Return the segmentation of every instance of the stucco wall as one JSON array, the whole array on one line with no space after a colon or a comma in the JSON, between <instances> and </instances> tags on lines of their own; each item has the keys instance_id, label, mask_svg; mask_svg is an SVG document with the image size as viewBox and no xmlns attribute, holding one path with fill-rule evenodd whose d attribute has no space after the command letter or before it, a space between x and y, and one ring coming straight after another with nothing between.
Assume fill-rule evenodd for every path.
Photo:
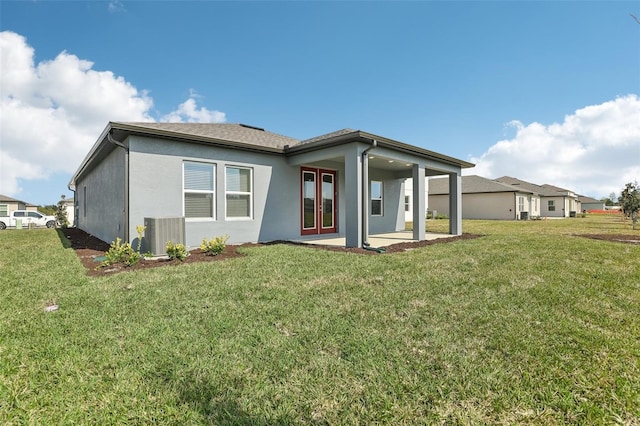
<instances>
[{"instance_id":1,"label":"stucco wall","mask_svg":"<svg viewBox=\"0 0 640 426\"><path fill-rule=\"evenodd\" d=\"M514 193L483 193L481 194L463 194L462 199L462 215L463 219L481 219L512 220L516 219L516 211L517 207ZM430 210L435 210L439 215L442 214L449 216L449 195L429 195L429 204Z\"/></svg>"},{"instance_id":2,"label":"stucco wall","mask_svg":"<svg viewBox=\"0 0 640 426\"><path fill-rule=\"evenodd\" d=\"M76 218L77 227L107 242L114 241L117 237L124 238L125 233L124 226L124 208L125 166L125 153L123 149L118 148L113 151L88 174L77 182L75 196L78 201L78 214Z\"/></svg>"},{"instance_id":3,"label":"stucco wall","mask_svg":"<svg viewBox=\"0 0 640 426\"><path fill-rule=\"evenodd\" d=\"M143 223L145 217L183 217L183 161L207 162L215 165L215 220L186 218L186 242L189 247L197 247L204 238L212 238L216 236L229 235L229 243L264 241L300 238L300 210L299 168L287 165L285 158L276 155L264 154L186 143L179 143L132 136L130 147L130 177L131 181L130 208L130 234L133 239L136 235L135 226ZM253 215L251 219L226 219L225 214L225 166L251 167L253 175Z\"/></svg>"},{"instance_id":4,"label":"stucco wall","mask_svg":"<svg viewBox=\"0 0 640 426\"><path fill-rule=\"evenodd\" d=\"M540 215L544 217L564 217L569 215L568 211L565 210L569 207L565 203L565 197L541 197L541 211ZM550 211L548 208L548 200L553 200L555 204L555 211Z\"/></svg>"},{"instance_id":5,"label":"stucco wall","mask_svg":"<svg viewBox=\"0 0 640 426\"><path fill-rule=\"evenodd\" d=\"M381 216L371 216L371 194L369 190L369 234L392 232L399 230L404 230L404 178L397 178L393 172L371 168L369 171L369 185L371 185L371 181L381 181L383 184L383 211Z\"/></svg>"}]
</instances>

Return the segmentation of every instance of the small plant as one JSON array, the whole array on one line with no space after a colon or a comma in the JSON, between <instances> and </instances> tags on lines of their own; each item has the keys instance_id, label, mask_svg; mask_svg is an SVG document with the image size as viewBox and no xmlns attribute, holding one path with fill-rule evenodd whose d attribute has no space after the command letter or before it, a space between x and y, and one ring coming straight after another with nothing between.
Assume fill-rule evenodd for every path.
<instances>
[{"instance_id":1,"label":"small plant","mask_svg":"<svg viewBox=\"0 0 640 426\"><path fill-rule=\"evenodd\" d=\"M435 218L437 220L447 219L448 218L446 214L437 214Z\"/></svg>"},{"instance_id":2,"label":"small plant","mask_svg":"<svg viewBox=\"0 0 640 426\"><path fill-rule=\"evenodd\" d=\"M223 252L225 248L226 242L230 236L226 235L221 237L215 237L215 239L208 239L204 238L199 248L207 255L211 256L215 256Z\"/></svg>"},{"instance_id":3,"label":"small plant","mask_svg":"<svg viewBox=\"0 0 640 426\"><path fill-rule=\"evenodd\" d=\"M188 252L185 245L181 244L176 244L171 241L168 241L165 246L167 256L172 260L177 259L182 261L188 256Z\"/></svg>"},{"instance_id":4,"label":"small plant","mask_svg":"<svg viewBox=\"0 0 640 426\"><path fill-rule=\"evenodd\" d=\"M144 234L144 233L146 230L146 226L142 225L137 225L136 228L137 234L138 232L138 237L137 252L140 253L141 251L142 242Z\"/></svg>"},{"instance_id":5,"label":"small plant","mask_svg":"<svg viewBox=\"0 0 640 426\"><path fill-rule=\"evenodd\" d=\"M102 262L101 266L107 266L119 263L123 263L127 266L132 266L138 263L142 257L139 252L136 252L132 247L130 243L122 243L122 239L118 237L116 241L112 242L109 249L105 254L106 259Z\"/></svg>"},{"instance_id":6,"label":"small plant","mask_svg":"<svg viewBox=\"0 0 640 426\"><path fill-rule=\"evenodd\" d=\"M55 214L56 220L58 225L63 228L67 228L70 224L68 219L68 215L65 204L65 200L66 196L61 194L61 198L56 207Z\"/></svg>"}]
</instances>

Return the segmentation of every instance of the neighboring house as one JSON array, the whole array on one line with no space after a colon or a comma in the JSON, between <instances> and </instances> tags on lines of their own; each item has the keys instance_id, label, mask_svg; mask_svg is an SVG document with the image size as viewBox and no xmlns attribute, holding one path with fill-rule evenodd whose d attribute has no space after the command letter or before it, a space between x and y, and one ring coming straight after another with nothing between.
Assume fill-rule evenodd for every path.
<instances>
[{"instance_id":1,"label":"neighboring house","mask_svg":"<svg viewBox=\"0 0 640 426\"><path fill-rule=\"evenodd\" d=\"M413 239L425 239L425 175L450 175L451 202L450 234L462 234L461 199L461 169L474 166L468 162L362 131L346 129L302 141L243 124L181 123L124 123L110 122L106 127L71 179L68 187L75 192L77 227L107 242L120 238L130 242L136 235L136 226L143 224L145 218L185 217L185 245L195 247L206 237L229 235L229 243L256 242L278 240L307 240L320 237L343 236L348 247L362 247L370 234L404 230L404 182L408 177L419 183L413 187Z\"/></svg>"},{"instance_id":2,"label":"neighboring house","mask_svg":"<svg viewBox=\"0 0 640 426\"><path fill-rule=\"evenodd\" d=\"M563 188L548 184L543 184L542 187L549 190L553 191L557 194L561 195L564 199L564 203L565 213L572 217L575 217L577 213L582 210L581 203L578 195L571 190Z\"/></svg>"},{"instance_id":3,"label":"neighboring house","mask_svg":"<svg viewBox=\"0 0 640 426\"><path fill-rule=\"evenodd\" d=\"M75 212L76 208L75 203L73 198L66 198L64 201L64 207L67 213L67 217L69 225L70 226L75 226Z\"/></svg>"},{"instance_id":4,"label":"neighboring house","mask_svg":"<svg viewBox=\"0 0 640 426\"><path fill-rule=\"evenodd\" d=\"M502 183L476 175L462 176L462 219L519 220L526 220L533 216L539 216L540 198L536 192ZM443 178L430 178L429 183L429 203L430 209L449 216L449 186L448 177Z\"/></svg>"},{"instance_id":5,"label":"neighboring house","mask_svg":"<svg viewBox=\"0 0 640 426\"><path fill-rule=\"evenodd\" d=\"M20 210L37 211L37 205L32 204L19 200L0 194L0 217L5 217L9 216L12 212L16 210Z\"/></svg>"},{"instance_id":6,"label":"neighboring house","mask_svg":"<svg viewBox=\"0 0 640 426\"><path fill-rule=\"evenodd\" d=\"M581 209L586 211L593 210L605 210L605 204L602 200L597 200L588 196L578 195L578 198L581 204Z\"/></svg>"},{"instance_id":7,"label":"neighboring house","mask_svg":"<svg viewBox=\"0 0 640 426\"><path fill-rule=\"evenodd\" d=\"M405 222L413 222L413 180L410 178L404 182L404 200ZM425 177L425 195L428 195L429 191L428 183L428 179L429 178ZM425 210L424 215L426 219L427 210L429 210L428 203L428 196L425 199Z\"/></svg>"},{"instance_id":8,"label":"neighboring house","mask_svg":"<svg viewBox=\"0 0 640 426\"><path fill-rule=\"evenodd\" d=\"M547 217L566 217L575 216L578 211L580 211L580 206L577 195L571 191L551 185L539 185L508 176L498 177L495 181L511 185L527 191L531 191L537 193L540 198L540 216Z\"/></svg>"}]
</instances>

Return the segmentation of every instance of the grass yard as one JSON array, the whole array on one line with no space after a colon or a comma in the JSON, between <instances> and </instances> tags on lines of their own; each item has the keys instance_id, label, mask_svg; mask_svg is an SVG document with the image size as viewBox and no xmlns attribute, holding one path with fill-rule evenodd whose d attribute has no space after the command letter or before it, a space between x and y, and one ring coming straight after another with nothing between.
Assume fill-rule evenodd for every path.
<instances>
[{"instance_id":1,"label":"grass yard","mask_svg":"<svg viewBox=\"0 0 640 426\"><path fill-rule=\"evenodd\" d=\"M281 245L246 248L246 258L121 273L101 279L88 277L72 249L64 247L55 230L2 231L0 239L0 424L266 424L640 424L640 246L582 238L574 234L628 233L640 236L616 217L590 216L574 219L520 222L464 221L464 231L486 235L481 238L431 246L402 253L368 256ZM428 221L428 230L446 231L448 222ZM43 311L52 302L60 307L56 312Z\"/></svg>"}]
</instances>

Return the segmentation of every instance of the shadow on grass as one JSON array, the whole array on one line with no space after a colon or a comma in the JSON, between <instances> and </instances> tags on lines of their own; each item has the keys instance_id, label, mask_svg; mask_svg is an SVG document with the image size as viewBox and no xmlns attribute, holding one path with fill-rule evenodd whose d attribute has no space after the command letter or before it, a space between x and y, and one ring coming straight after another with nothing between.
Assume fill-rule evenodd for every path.
<instances>
[{"instance_id":1,"label":"shadow on grass","mask_svg":"<svg viewBox=\"0 0 640 426\"><path fill-rule=\"evenodd\" d=\"M292 424L291 420L281 418L277 419L267 419L261 416L252 415L243 410L239 403L232 399L229 394L230 389L222 389L215 384L204 382L200 379L196 379L192 377L193 380L182 381L183 386L178 390L181 402L186 403L206 418L207 422L211 424L228 425L255 425L259 426L276 425L283 425Z\"/></svg>"},{"instance_id":2,"label":"shadow on grass","mask_svg":"<svg viewBox=\"0 0 640 426\"><path fill-rule=\"evenodd\" d=\"M65 234L62 229L56 229L56 232L59 239L64 249L72 248L72 244L70 240Z\"/></svg>"},{"instance_id":3,"label":"shadow on grass","mask_svg":"<svg viewBox=\"0 0 640 426\"><path fill-rule=\"evenodd\" d=\"M223 376L216 380L191 369L187 371L175 372L172 365L163 364L156 373L152 382L174 390L179 405L186 404L194 411L203 417L207 424L226 425L254 425L258 426L287 425L294 423L293 419L281 417L277 418L251 414L245 411L234 395L245 385L230 377ZM180 366L183 361L177 361Z\"/></svg>"}]
</instances>

